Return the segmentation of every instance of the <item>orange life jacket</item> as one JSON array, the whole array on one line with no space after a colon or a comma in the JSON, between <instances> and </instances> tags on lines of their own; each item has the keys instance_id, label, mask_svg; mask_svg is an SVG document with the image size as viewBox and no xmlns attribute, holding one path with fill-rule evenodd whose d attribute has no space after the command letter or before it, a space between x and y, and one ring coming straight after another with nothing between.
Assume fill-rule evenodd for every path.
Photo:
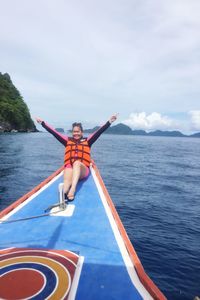
<instances>
[{"instance_id":1,"label":"orange life jacket","mask_svg":"<svg viewBox=\"0 0 200 300\"><path fill-rule=\"evenodd\" d=\"M90 147L89 147L87 139L83 138L81 140L77 141L73 138L69 138L65 149L65 154L64 163L65 165L69 164L73 165L73 163L77 160L82 162L85 166L89 167L90 165L91 160L90 153Z\"/></svg>"}]
</instances>

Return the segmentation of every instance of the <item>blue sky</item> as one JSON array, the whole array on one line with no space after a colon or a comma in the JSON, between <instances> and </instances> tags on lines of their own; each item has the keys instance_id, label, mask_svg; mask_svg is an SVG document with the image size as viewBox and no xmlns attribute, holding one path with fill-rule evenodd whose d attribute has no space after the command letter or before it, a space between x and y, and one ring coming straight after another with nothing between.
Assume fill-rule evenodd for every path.
<instances>
[{"instance_id":1,"label":"blue sky","mask_svg":"<svg viewBox=\"0 0 200 300\"><path fill-rule=\"evenodd\" d=\"M179 130L186 132L200 131L200 20L199 16L200 6L199 0L103 0L99 1L61 0L54 1L50 0L28 0L4 1L0 0L0 72L9 73L14 83L21 93L30 110L32 117L39 116L54 126L60 126L69 127L73 121L82 121L85 127L101 124L108 119L112 113L119 112L118 122L123 122L136 129L144 129L148 131L156 129Z\"/></svg>"}]
</instances>

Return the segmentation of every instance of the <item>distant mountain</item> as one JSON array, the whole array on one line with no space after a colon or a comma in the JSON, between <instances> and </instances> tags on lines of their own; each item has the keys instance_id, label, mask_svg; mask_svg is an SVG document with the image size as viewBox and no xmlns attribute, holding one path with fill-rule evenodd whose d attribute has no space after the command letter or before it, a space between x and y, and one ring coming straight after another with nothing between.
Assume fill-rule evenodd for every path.
<instances>
[{"instance_id":1,"label":"distant mountain","mask_svg":"<svg viewBox=\"0 0 200 300\"><path fill-rule=\"evenodd\" d=\"M167 131L155 130L157 131L150 132L146 135L153 136L163 136L178 137L185 137L187 136L178 131Z\"/></svg>"},{"instance_id":2,"label":"distant mountain","mask_svg":"<svg viewBox=\"0 0 200 300\"><path fill-rule=\"evenodd\" d=\"M200 138L200 132L193 134L188 137L191 137Z\"/></svg>"},{"instance_id":3,"label":"distant mountain","mask_svg":"<svg viewBox=\"0 0 200 300\"><path fill-rule=\"evenodd\" d=\"M62 128L55 128L56 131L61 132L63 133L64 131L64 129Z\"/></svg>"},{"instance_id":4,"label":"distant mountain","mask_svg":"<svg viewBox=\"0 0 200 300\"><path fill-rule=\"evenodd\" d=\"M109 127L106 131L105 133L110 134L117 134L128 135L132 135L133 133L132 129L126 125L121 123L118 124L114 126Z\"/></svg>"},{"instance_id":5,"label":"distant mountain","mask_svg":"<svg viewBox=\"0 0 200 300\"><path fill-rule=\"evenodd\" d=\"M107 134L117 134L128 135L132 135L132 129L126 125L121 123L118 124L114 126L109 127L105 132ZM101 126L97 126L91 129L88 129L84 130L84 133L92 133L99 129L100 127Z\"/></svg>"},{"instance_id":6,"label":"distant mountain","mask_svg":"<svg viewBox=\"0 0 200 300\"><path fill-rule=\"evenodd\" d=\"M141 136L153 136L172 137L193 137L200 138L200 132L190 135L186 135L182 133L179 131L166 131L158 130L150 132L147 133L146 131L142 130L133 130L128 126L122 123L119 123L119 124L109 127L105 132L105 134L115 134ZM92 133L96 131L99 127L100 126L97 126L92 129L87 129L83 131L86 133Z\"/></svg>"},{"instance_id":7,"label":"distant mountain","mask_svg":"<svg viewBox=\"0 0 200 300\"><path fill-rule=\"evenodd\" d=\"M84 129L84 133L93 133L94 132L100 128L100 126L97 126L91 129Z\"/></svg>"}]
</instances>

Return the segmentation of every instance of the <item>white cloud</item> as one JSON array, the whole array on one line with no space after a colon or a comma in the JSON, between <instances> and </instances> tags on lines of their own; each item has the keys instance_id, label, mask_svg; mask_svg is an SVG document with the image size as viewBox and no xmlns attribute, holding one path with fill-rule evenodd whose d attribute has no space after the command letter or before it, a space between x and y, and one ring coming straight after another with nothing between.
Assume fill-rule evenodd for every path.
<instances>
[{"instance_id":1,"label":"white cloud","mask_svg":"<svg viewBox=\"0 0 200 300\"><path fill-rule=\"evenodd\" d=\"M173 120L166 116L162 116L160 113L154 112L148 115L144 112L139 112L141 113L131 113L128 119L123 121L123 123L129 126L134 129L142 129L148 131L161 129L159 130L171 130L175 128L173 127L177 127L177 125Z\"/></svg>"},{"instance_id":2,"label":"white cloud","mask_svg":"<svg viewBox=\"0 0 200 300\"><path fill-rule=\"evenodd\" d=\"M191 118L191 130L200 130L200 110L193 110L189 112L189 114Z\"/></svg>"}]
</instances>

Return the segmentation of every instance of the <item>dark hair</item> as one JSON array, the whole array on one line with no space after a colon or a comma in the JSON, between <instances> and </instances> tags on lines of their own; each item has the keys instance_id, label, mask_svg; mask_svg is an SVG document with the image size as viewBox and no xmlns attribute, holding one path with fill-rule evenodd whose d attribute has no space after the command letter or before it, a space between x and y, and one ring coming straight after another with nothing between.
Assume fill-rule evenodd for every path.
<instances>
[{"instance_id":1,"label":"dark hair","mask_svg":"<svg viewBox=\"0 0 200 300\"><path fill-rule=\"evenodd\" d=\"M82 132L83 132L83 128L81 123L77 122L74 122L72 125L73 130L74 128L75 127L79 127Z\"/></svg>"}]
</instances>

